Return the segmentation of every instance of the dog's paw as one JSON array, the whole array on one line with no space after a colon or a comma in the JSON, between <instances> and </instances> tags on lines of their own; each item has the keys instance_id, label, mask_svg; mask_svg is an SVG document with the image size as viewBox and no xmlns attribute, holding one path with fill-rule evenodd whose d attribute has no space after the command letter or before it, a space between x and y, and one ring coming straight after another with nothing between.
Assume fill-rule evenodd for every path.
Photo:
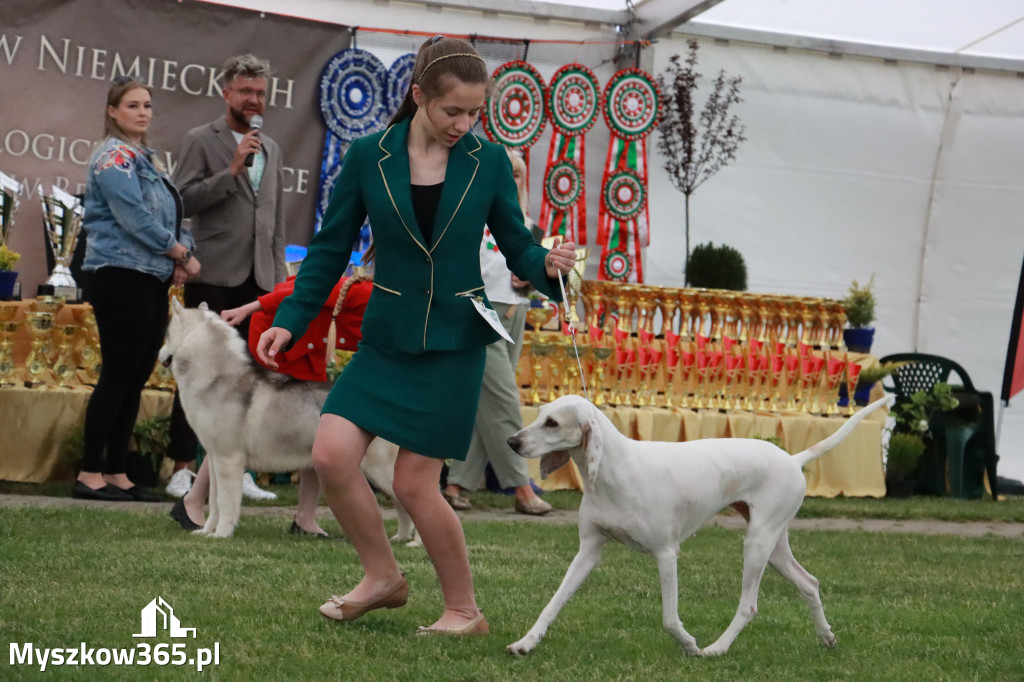
<instances>
[{"instance_id":1,"label":"dog's paw","mask_svg":"<svg viewBox=\"0 0 1024 682\"><path fill-rule=\"evenodd\" d=\"M724 655L728 649L717 645L718 644L713 644L703 649L699 650L699 655L703 657L708 657Z\"/></svg>"},{"instance_id":2,"label":"dog's paw","mask_svg":"<svg viewBox=\"0 0 1024 682\"><path fill-rule=\"evenodd\" d=\"M822 642L825 647L831 649L835 648L837 644L837 640L834 634L830 632L827 637L822 637Z\"/></svg>"},{"instance_id":3,"label":"dog's paw","mask_svg":"<svg viewBox=\"0 0 1024 682\"><path fill-rule=\"evenodd\" d=\"M686 655L690 657L697 657L702 655L702 651L694 638L690 637L688 641L680 642Z\"/></svg>"},{"instance_id":4,"label":"dog's paw","mask_svg":"<svg viewBox=\"0 0 1024 682\"><path fill-rule=\"evenodd\" d=\"M528 636L506 647L507 651L511 654L518 657L526 656L533 649L537 642L532 642L530 637Z\"/></svg>"}]
</instances>

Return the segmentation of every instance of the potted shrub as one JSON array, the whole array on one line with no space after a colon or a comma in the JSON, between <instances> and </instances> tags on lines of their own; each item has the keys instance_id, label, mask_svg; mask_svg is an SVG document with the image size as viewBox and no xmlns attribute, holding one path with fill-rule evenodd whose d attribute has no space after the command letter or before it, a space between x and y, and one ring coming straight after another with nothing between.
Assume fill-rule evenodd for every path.
<instances>
[{"instance_id":1,"label":"potted shrub","mask_svg":"<svg viewBox=\"0 0 1024 682\"><path fill-rule=\"evenodd\" d=\"M855 405L866 406L870 401L870 394L874 384L888 376L907 362L889 362L864 368L858 376L854 397ZM848 402L847 390L845 383L840 385L839 406L846 406Z\"/></svg>"},{"instance_id":2,"label":"potted shrub","mask_svg":"<svg viewBox=\"0 0 1024 682\"><path fill-rule=\"evenodd\" d=\"M167 452L170 440L169 428L170 416L159 416L137 422L134 427L132 436L135 446L134 451L128 452L127 473L132 482L148 487L156 486L159 481L160 466Z\"/></svg>"},{"instance_id":3,"label":"potted shrub","mask_svg":"<svg viewBox=\"0 0 1024 682\"><path fill-rule=\"evenodd\" d=\"M896 433L915 435L923 442L924 448L918 458L913 475L917 480L916 491L923 494L943 494L944 488L946 454L941 449L941 443L936 443L931 431L932 422L937 413L954 411L959 404L959 400L953 396L950 385L943 382L937 382L930 391L918 391L911 395L909 400L902 402L894 407L892 413L896 421Z\"/></svg>"},{"instance_id":4,"label":"potted shrub","mask_svg":"<svg viewBox=\"0 0 1024 682\"><path fill-rule=\"evenodd\" d=\"M917 480L913 476L919 460L926 449L926 445L922 437L914 433L903 432L892 434L889 441L885 469L886 496L903 498L912 496Z\"/></svg>"},{"instance_id":5,"label":"potted shrub","mask_svg":"<svg viewBox=\"0 0 1024 682\"><path fill-rule=\"evenodd\" d=\"M0 243L0 299L11 299L13 295L14 286L17 279L17 273L13 269L22 256L19 253L12 250L4 243Z\"/></svg>"},{"instance_id":6,"label":"potted shrub","mask_svg":"<svg viewBox=\"0 0 1024 682\"><path fill-rule=\"evenodd\" d=\"M744 259L738 250L727 245L715 246L712 241L695 247L689 258L686 269L688 286L737 291L745 291L747 287L747 272Z\"/></svg>"},{"instance_id":7,"label":"potted shrub","mask_svg":"<svg viewBox=\"0 0 1024 682\"><path fill-rule=\"evenodd\" d=\"M843 331L844 342L850 351L854 352L869 353L872 344L875 329L871 326L875 318L875 305L876 301L873 293L874 275L872 275L867 284L862 287L854 279L843 302L849 327Z\"/></svg>"}]
</instances>

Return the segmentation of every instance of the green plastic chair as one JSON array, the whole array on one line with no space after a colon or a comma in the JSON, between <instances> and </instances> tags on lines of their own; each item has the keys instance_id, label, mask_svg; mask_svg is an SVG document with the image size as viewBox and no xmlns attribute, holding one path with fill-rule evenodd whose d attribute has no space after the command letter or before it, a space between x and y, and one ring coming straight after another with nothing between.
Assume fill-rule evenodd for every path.
<instances>
[{"instance_id":1,"label":"green plastic chair","mask_svg":"<svg viewBox=\"0 0 1024 682\"><path fill-rule=\"evenodd\" d=\"M984 495L983 475L987 473L993 500L997 497L997 456L995 448L993 395L989 392L977 391L966 371L955 361L940 356L916 353L899 353L880 358L880 363L905 363L882 382L885 389L896 394L896 406L908 401L917 391L931 391L938 382L950 383L953 394L959 401L959 406L949 413L936 411L929 420L932 444L921 460L916 471L917 481L916 493L930 495L950 494L961 498L978 498ZM954 373L960 383L949 380Z\"/></svg>"}]
</instances>

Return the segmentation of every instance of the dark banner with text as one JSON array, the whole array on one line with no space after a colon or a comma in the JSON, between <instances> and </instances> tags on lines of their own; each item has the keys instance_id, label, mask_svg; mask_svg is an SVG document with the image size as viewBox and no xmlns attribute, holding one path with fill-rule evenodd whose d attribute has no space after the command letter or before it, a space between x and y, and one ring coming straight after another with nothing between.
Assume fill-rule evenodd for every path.
<instances>
[{"instance_id":1,"label":"dark banner with text","mask_svg":"<svg viewBox=\"0 0 1024 682\"><path fill-rule=\"evenodd\" d=\"M252 53L271 62L272 78L268 89L264 131L281 145L284 161L285 205L290 243L306 244L312 233L325 130L318 109L319 74L332 55L349 46L349 32L342 27L184 0L4 0L0 3L0 79L4 94L0 101L0 170L23 184L9 247L24 256L16 267L25 297L30 297L46 278L46 245L40 200L54 185L73 194L83 192L89 155L102 136L106 93L113 78L123 75L138 77L152 87L154 114L148 142L172 171L186 131L222 116L226 108L221 92L220 66L231 54Z\"/></svg>"}]
</instances>

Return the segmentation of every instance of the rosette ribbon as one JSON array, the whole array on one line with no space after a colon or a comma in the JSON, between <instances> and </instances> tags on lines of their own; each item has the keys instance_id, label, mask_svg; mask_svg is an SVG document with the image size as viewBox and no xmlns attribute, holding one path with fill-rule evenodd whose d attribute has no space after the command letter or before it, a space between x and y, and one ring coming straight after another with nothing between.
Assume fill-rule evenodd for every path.
<instances>
[{"instance_id":1,"label":"rosette ribbon","mask_svg":"<svg viewBox=\"0 0 1024 682\"><path fill-rule=\"evenodd\" d=\"M546 87L540 73L528 63L517 60L508 62L498 67L492 74L494 93L488 100L482 112L484 131L491 141L522 151L529 169L529 149L539 138L547 121L544 104Z\"/></svg>"},{"instance_id":2,"label":"rosette ribbon","mask_svg":"<svg viewBox=\"0 0 1024 682\"><path fill-rule=\"evenodd\" d=\"M544 227L548 236L558 236L585 245L587 238L585 175L585 136L597 120L602 96L598 80L591 70L581 64L573 63L561 67L552 77L547 90L547 113L554 129L547 159L539 224Z\"/></svg>"},{"instance_id":3,"label":"rosette ribbon","mask_svg":"<svg viewBox=\"0 0 1024 682\"><path fill-rule=\"evenodd\" d=\"M653 78L642 70L632 68L620 71L610 79L604 90L604 114L611 134L603 178L598 220L598 242L602 248L598 279L643 283L641 248L649 245L648 182L646 138L660 122L660 94Z\"/></svg>"},{"instance_id":4,"label":"rosette ribbon","mask_svg":"<svg viewBox=\"0 0 1024 682\"><path fill-rule=\"evenodd\" d=\"M314 232L319 230L340 170L345 151L355 138L383 129L392 110L387 95L389 71L373 53L352 47L338 52L328 61L321 73L319 91L319 105L322 118L327 127L319 183ZM369 245L369 225L364 224L353 251L362 252Z\"/></svg>"}]
</instances>

